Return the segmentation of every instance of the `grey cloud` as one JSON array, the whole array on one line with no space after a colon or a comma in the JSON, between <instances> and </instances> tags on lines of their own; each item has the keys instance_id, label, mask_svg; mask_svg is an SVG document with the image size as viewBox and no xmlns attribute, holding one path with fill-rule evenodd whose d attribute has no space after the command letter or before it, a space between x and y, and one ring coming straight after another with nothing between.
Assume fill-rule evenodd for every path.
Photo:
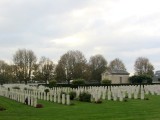
<instances>
[{"instance_id":1,"label":"grey cloud","mask_svg":"<svg viewBox=\"0 0 160 120\"><path fill-rule=\"evenodd\" d=\"M97 11L96 1L88 0L39 0L5 0L4 2L0 2L0 50L2 51L0 57L7 59L7 57L10 59L13 53L19 48L23 48L32 49L38 57L44 56L49 57L54 60L58 60L60 56L68 50L73 49L77 49L83 52L88 60L91 55L97 53L102 54L109 61L117 57L123 60L128 66L130 70L134 68L130 66L133 64L135 58L130 55L132 57L127 57L123 55L124 51L128 51L131 53L132 51L139 50L142 48L147 49L154 48L158 48L160 43L159 38L160 38L159 33L160 31L158 22L159 18L158 11L154 15L154 13L144 17L142 16L126 16L122 19L113 23L108 15L108 11L103 11L106 14L99 14L101 11ZM64 38L78 33L87 41L82 45L70 47L64 44L57 44L49 41L59 38L57 39ZM72 11L80 9L87 8L88 12L86 14L85 10L83 15L77 18L71 15ZM155 58L156 61L158 61L158 57L154 56L147 56L150 58ZM153 32L153 35L146 34L151 32L149 31ZM102 4L105 1L101 1ZM105 10L109 10L109 6L108 8ZM116 3L116 0L113 2ZM93 12L97 12L96 14ZM145 33L144 31L148 31ZM100 1L97 2L100 3Z\"/></svg>"},{"instance_id":2,"label":"grey cloud","mask_svg":"<svg viewBox=\"0 0 160 120\"><path fill-rule=\"evenodd\" d=\"M67 0L63 1L41 0L34 0L36 1L30 0L26 0L24 1L18 0L14 1L10 1L7 5L0 8L0 11L4 11L0 13L1 17L5 18L5 21L1 22L0 25L0 31L3 36L7 34L14 34L13 38L18 32L18 34L29 33L40 36L57 37L64 36L62 35L72 34L75 30L76 28L71 24L70 23L71 20L67 14L71 11L75 9L83 8L87 5L88 1L83 1Z\"/></svg>"}]
</instances>

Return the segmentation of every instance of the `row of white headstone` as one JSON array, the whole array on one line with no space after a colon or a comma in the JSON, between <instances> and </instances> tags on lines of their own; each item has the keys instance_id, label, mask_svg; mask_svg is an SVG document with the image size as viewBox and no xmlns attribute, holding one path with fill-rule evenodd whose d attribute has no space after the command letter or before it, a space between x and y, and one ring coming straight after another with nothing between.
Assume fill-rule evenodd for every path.
<instances>
[{"instance_id":1,"label":"row of white headstone","mask_svg":"<svg viewBox=\"0 0 160 120\"><path fill-rule=\"evenodd\" d=\"M36 96L37 96L38 99L44 100L56 103L65 104L63 105L67 104L65 105L70 105L71 103L70 99L70 95L68 94L62 94L61 92L57 92L51 93L53 92L46 92L48 93L44 92L37 92Z\"/></svg>"},{"instance_id":2,"label":"row of white headstone","mask_svg":"<svg viewBox=\"0 0 160 120\"><path fill-rule=\"evenodd\" d=\"M68 93L72 91L76 92L76 98L79 98L80 93L85 92L87 92L91 94L91 101L94 102L95 102L101 99L106 100L111 100L118 101L116 100L123 101L125 97L137 99L139 98L143 100L145 97L144 88L139 86L122 86L116 87L118 86L114 86L110 87L106 88L108 87L79 87L78 89L64 88L51 88L53 89L46 88L44 89L49 89L50 92L45 95L44 94L46 93L44 92L37 92L38 96L38 99L49 100L50 96L54 95L55 97L55 93L57 95L61 93L62 92L66 92L64 93L70 94ZM44 95L45 96L47 97L43 99ZM41 91L40 89L39 91Z\"/></svg>"},{"instance_id":3,"label":"row of white headstone","mask_svg":"<svg viewBox=\"0 0 160 120\"><path fill-rule=\"evenodd\" d=\"M74 89L66 87L62 88L58 87L50 88L52 89L42 86L38 87L40 88L27 86L22 87L22 85L20 90L13 90L10 86L11 92L17 93L20 92L25 95L31 97L29 96L33 96L37 98L38 99L40 99L48 101L52 101L56 103L60 103L70 105L70 99L69 92L76 92L76 98L79 98L80 93L85 92L87 92L91 94L91 101L94 102L95 102L101 99L105 100L122 101L127 97L127 98L132 99L136 99L141 98L139 99L144 100L145 96L146 95L150 93L152 95L160 95L160 85L151 85L139 86L141 85L135 86L130 86L112 86L108 87L104 86L100 87L92 87L94 86L86 87L81 87ZM44 92L46 90L44 89L49 89L49 91L48 93ZM24 88L27 88L27 90L24 90ZM66 93L67 94L62 94L62 93Z\"/></svg>"},{"instance_id":4,"label":"row of white headstone","mask_svg":"<svg viewBox=\"0 0 160 120\"><path fill-rule=\"evenodd\" d=\"M31 96L27 95L23 92L15 90L9 89L11 90L9 90L5 88L0 87L0 96L2 96L16 101L22 103L32 106L32 107L36 107L37 105L37 98L35 96Z\"/></svg>"},{"instance_id":5,"label":"row of white headstone","mask_svg":"<svg viewBox=\"0 0 160 120\"><path fill-rule=\"evenodd\" d=\"M69 105L71 104L70 97L70 95L69 94L65 95L67 94L62 94L60 91L56 93L57 92L52 93L54 92L49 93L51 92L45 93L47 92L40 92L36 90L34 90L30 91L30 89L28 90L21 89L23 90L9 88L9 90L6 88L0 88L0 96L3 96L19 102L24 103L25 103L25 100L27 100L27 103L25 104L30 105L36 107L37 103L37 99L39 99L49 101L56 103L64 104Z\"/></svg>"}]
</instances>

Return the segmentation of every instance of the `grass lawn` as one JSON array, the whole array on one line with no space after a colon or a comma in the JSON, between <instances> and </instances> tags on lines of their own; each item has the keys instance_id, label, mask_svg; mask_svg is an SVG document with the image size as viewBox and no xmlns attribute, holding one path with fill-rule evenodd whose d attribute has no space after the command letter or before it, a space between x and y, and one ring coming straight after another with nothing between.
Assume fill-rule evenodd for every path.
<instances>
[{"instance_id":1,"label":"grass lawn","mask_svg":"<svg viewBox=\"0 0 160 120\"><path fill-rule=\"evenodd\" d=\"M3 97L0 97L0 105L5 107L8 110L2 111L0 111L0 120L159 120L160 118L160 96L148 96L150 100L130 100L127 102L123 102L105 101L104 100L102 104L86 103L75 101L74 100L75 105L71 106L67 106L59 104L49 102L45 101L38 101L38 103L44 104L44 108L34 108L17 102Z\"/></svg>"}]
</instances>

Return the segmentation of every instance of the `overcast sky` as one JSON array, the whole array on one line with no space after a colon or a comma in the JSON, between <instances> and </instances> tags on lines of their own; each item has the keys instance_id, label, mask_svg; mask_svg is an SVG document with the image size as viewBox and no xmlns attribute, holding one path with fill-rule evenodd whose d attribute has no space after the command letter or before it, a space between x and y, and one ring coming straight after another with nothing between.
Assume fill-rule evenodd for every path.
<instances>
[{"instance_id":1,"label":"overcast sky","mask_svg":"<svg viewBox=\"0 0 160 120\"><path fill-rule=\"evenodd\" d=\"M143 56L149 58L150 62L154 65L156 71L160 69L160 0L0 0L0 59L5 61L11 62L13 54L19 49L25 48L33 50L39 59L42 55L48 57L55 62L59 61L60 56L67 52L69 50L80 50L85 56L88 60L92 55L98 54L102 54L108 62L116 58L120 58L124 62L126 67L129 72L134 73L134 63L137 57Z\"/></svg>"}]
</instances>

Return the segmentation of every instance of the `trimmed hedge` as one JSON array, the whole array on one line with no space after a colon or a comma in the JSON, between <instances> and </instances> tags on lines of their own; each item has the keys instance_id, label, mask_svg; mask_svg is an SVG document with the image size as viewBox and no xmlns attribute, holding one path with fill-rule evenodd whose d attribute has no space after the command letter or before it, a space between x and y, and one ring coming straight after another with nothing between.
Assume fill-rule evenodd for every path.
<instances>
[{"instance_id":1,"label":"trimmed hedge","mask_svg":"<svg viewBox=\"0 0 160 120\"><path fill-rule=\"evenodd\" d=\"M49 84L38 84L41 85L48 87L68 87L73 88L84 87L97 86L97 87L100 86L108 86L106 87L113 86L122 86L135 85L143 85L141 86L146 85L160 85L160 83L151 83L147 84L149 83L144 83L140 84L136 83L130 84L132 83L125 83L127 84L124 83L122 84L88 84L80 85L66 84L57 84L54 86L49 86Z\"/></svg>"},{"instance_id":2,"label":"trimmed hedge","mask_svg":"<svg viewBox=\"0 0 160 120\"><path fill-rule=\"evenodd\" d=\"M105 79L106 80L102 80L101 83L102 84L106 85L111 84L111 80Z\"/></svg>"},{"instance_id":3,"label":"trimmed hedge","mask_svg":"<svg viewBox=\"0 0 160 120\"><path fill-rule=\"evenodd\" d=\"M72 84L75 85L84 85L85 84L85 80L83 79L75 79L77 80L73 80Z\"/></svg>"},{"instance_id":4,"label":"trimmed hedge","mask_svg":"<svg viewBox=\"0 0 160 120\"><path fill-rule=\"evenodd\" d=\"M19 91L20 87L16 86L15 86L11 88L14 89L18 89Z\"/></svg>"},{"instance_id":5,"label":"trimmed hedge","mask_svg":"<svg viewBox=\"0 0 160 120\"><path fill-rule=\"evenodd\" d=\"M50 82L49 80L49 85L53 85L52 86L56 85L57 81L55 80L51 80Z\"/></svg>"}]
</instances>

